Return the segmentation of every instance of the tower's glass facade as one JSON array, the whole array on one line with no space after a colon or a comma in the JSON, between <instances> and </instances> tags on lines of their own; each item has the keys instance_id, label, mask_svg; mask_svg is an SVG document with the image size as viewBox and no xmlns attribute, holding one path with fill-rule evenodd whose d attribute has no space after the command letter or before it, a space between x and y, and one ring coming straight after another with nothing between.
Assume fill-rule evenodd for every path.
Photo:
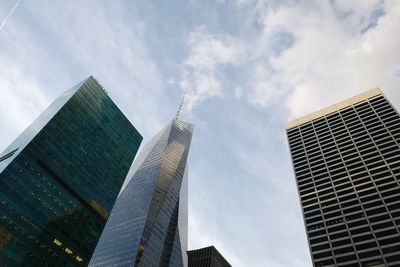
<instances>
[{"instance_id":1,"label":"tower's glass facade","mask_svg":"<svg viewBox=\"0 0 400 267\"><path fill-rule=\"evenodd\" d=\"M142 150L128 174L128 180L126 186L121 192L116 202L90 262L89 266L187 266L187 159L193 131L193 125L175 118L150 141Z\"/></svg>"},{"instance_id":2,"label":"tower's glass facade","mask_svg":"<svg viewBox=\"0 0 400 267\"><path fill-rule=\"evenodd\" d=\"M286 128L309 244L314 266L400 266L400 116L379 89L374 89L287 124Z\"/></svg>"},{"instance_id":3,"label":"tower's glass facade","mask_svg":"<svg viewBox=\"0 0 400 267\"><path fill-rule=\"evenodd\" d=\"M0 156L0 266L86 266L88 263L125 178L142 140L141 136L113 102L102 87L92 76L58 97Z\"/></svg>"}]
</instances>

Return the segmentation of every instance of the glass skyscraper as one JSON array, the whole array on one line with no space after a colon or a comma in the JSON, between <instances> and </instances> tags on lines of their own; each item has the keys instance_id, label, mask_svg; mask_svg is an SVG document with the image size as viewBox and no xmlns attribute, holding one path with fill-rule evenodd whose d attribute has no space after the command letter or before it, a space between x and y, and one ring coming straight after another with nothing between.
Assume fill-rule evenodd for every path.
<instances>
[{"instance_id":1,"label":"glass skyscraper","mask_svg":"<svg viewBox=\"0 0 400 267\"><path fill-rule=\"evenodd\" d=\"M138 156L128 173L126 185L121 192L115 204L90 262L89 266L175 266L187 266L187 200L188 196L187 185L187 159L194 126L175 118L151 140L147 143Z\"/></svg>"},{"instance_id":2,"label":"glass skyscraper","mask_svg":"<svg viewBox=\"0 0 400 267\"><path fill-rule=\"evenodd\" d=\"M308 240L314 266L400 266L400 117L398 113L379 89L374 89L286 124L286 128Z\"/></svg>"},{"instance_id":3,"label":"glass skyscraper","mask_svg":"<svg viewBox=\"0 0 400 267\"><path fill-rule=\"evenodd\" d=\"M107 219L142 140L141 136L113 102L102 87L92 76L60 95L0 156L0 266L87 266Z\"/></svg>"}]
</instances>

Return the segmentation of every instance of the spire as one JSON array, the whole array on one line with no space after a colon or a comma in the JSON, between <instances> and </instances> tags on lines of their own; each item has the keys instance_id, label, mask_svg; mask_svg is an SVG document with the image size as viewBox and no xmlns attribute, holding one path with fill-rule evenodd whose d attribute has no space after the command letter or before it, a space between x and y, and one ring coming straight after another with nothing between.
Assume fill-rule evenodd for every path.
<instances>
[{"instance_id":1,"label":"spire","mask_svg":"<svg viewBox=\"0 0 400 267\"><path fill-rule=\"evenodd\" d=\"M180 117L179 116L182 110L183 105L186 92L183 92L183 94L182 99L177 112L175 117L176 119Z\"/></svg>"}]
</instances>

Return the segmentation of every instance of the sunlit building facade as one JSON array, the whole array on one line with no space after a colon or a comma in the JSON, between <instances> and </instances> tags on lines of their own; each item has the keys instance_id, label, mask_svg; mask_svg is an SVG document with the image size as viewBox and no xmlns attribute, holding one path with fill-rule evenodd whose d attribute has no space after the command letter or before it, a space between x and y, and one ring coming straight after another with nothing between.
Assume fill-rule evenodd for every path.
<instances>
[{"instance_id":1,"label":"sunlit building facade","mask_svg":"<svg viewBox=\"0 0 400 267\"><path fill-rule=\"evenodd\" d=\"M90 262L89 266L182 266L187 266L187 200L188 196L187 185L187 177L188 173L187 160L194 126L175 118L144 146L130 170L127 177L126 185L122 190L116 202Z\"/></svg>"},{"instance_id":2,"label":"sunlit building facade","mask_svg":"<svg viewBox=\"0 0 400 267\"><path fill-rule=\"evenodd\" d=\"M188 267L231 267L231 266L228 261L224 258L214 246L208 246L210 247L206 247L194 250L188 251Z\"/></svg>"},{"instance_id":3,"label":"sunlit building facade","mask_svg":"<svg viewBox=\"0 0 400 267\"><path fill-rule=\"evenodd\" d=\"M54 101L0 156L0 266L87 266L107 219L142 140L141 136L113 102L102 87L93 77L89 77L66 92Z\"/></svg>"},{"instance_id":4,"label":"sunlit building facade","mask_svg":"<svg viewBox=\"0 0 400 267\"><path fill-rule=\"evenodd\" d=\"M379 89L374 89L286 124L286 128L308 240L314 266L400 266L400 133L400 118L399 114Z\"/></svg>"}]
</instances>

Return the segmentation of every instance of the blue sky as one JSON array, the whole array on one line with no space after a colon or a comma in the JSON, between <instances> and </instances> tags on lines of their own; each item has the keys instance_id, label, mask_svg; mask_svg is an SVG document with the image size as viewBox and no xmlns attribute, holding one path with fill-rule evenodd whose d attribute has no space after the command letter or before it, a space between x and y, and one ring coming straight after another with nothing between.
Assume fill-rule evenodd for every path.
<instances>
[{"instance_id":1,"label":"blue sky","mask_svg":"<svg viewBox=\"0 0 400 267\"><path fill-rule=\"evenodd\" d=\"M189 161L189 248L193 249L213 244L235 266L311 266L307 243L283 125L287 121L377 86L381 88L398 109L400 105L400 93L398 86L400 79L400 36L397 31L400 24L400 1L351 0L311 1L236 0L138 1L53 1L1 0L0 8L0 151L4 148L61 93L90 75L96 77L108 91L110 96L148 141L176 112L183 90L188 92L182 118L196 125Z\"/></svg>"}]
</instances>

